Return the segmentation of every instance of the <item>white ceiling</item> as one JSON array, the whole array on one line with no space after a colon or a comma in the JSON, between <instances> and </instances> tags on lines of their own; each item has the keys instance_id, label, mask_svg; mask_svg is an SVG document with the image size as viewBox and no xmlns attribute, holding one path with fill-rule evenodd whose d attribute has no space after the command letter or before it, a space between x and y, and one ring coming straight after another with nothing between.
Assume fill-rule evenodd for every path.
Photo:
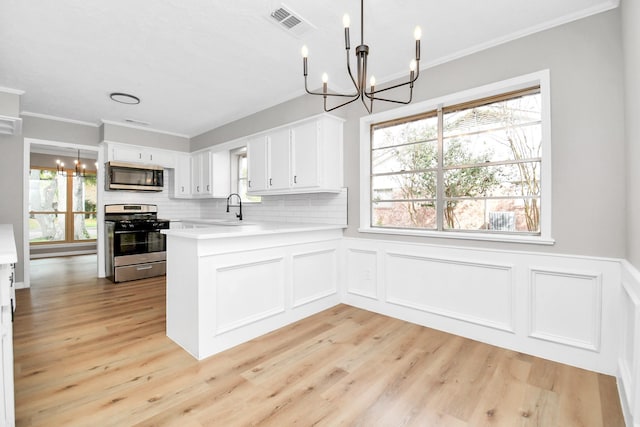
<instances>
[{"instance_id":1,"label":"white ceiling","mask_svg":"<svg viewBox=\"0 0 640 427\"><path fill-rule=\"evenodd\" d=\"M269 15L283 3L273 0L58 0L0 0L0 87L24 91L21 110L26 114L52 116L99 125L102 120L124 123L126 119L147 122L149 128L187 136L193 136L303 94L301 45L308 44L310 87L320 87L320 74L325 71L330 75L330 88L347 87L342 16L345 12L351 15L351 36L352 54L360 38L359 2L355 0L285 0L285 5L315 27L299 39L277 26ZM383 82L408 73L408 63L414 54L413 29L418 24L423 29L421 69L528 34L616 7L620 0L368 0L364 2L365 42L370 46L369 67L381 87ZM140 97L142 102L135 106L114 103L108 96L112 92L127 92ZM323 111L319 98L318 112ZM424 80L416 84L430 84Z\"/></svg>"}]
</instances>

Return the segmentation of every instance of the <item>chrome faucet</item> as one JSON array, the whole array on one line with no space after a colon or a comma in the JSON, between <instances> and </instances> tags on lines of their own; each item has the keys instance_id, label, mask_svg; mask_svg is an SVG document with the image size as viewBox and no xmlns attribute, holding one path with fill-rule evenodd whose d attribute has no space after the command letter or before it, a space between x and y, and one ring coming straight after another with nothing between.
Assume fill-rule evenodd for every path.
<instances>
[{"instance_id":1,"label":"chrome faucet","mask_svg":"<svg viewBox=\"0 0 640 427\"><path fill-rule=\"evenodd\" d=\"M234 195L238 197L239 203L239 213L236 213L236 216L241 222L243 218L242 211L242 205L241 196L237 193L231 193L227 198L226 211L227 213L231 211L229 210L230 204L230 200Z\"/></svg>"}]
</instances>

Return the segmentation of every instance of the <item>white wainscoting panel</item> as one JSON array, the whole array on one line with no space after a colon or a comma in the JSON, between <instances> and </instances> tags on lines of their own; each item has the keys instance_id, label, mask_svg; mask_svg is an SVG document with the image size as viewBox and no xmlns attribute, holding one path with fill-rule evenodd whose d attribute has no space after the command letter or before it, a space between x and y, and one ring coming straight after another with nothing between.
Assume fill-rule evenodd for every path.
<instances>
[{"instance_id":1,"label":"white wainscoting panel","mask_svg":"<svg viewBox=\"0 0 640 427\"><path fill-rule=\"evenodd\" d=\"M451 259L419 256L387 252L385 260L386 272L385 278L387 302L510 332L514 332L513 317L513 289L512 266Z\"/></svg>"},{"instance_id":2,"label":"white wainscoting panel","mask_svg":"<svg viewBox=\"0 0 640 427\"><path fill-rule=\"evenodd\" d=\"M343 238L344 264L342 301L350 305L505 348L610 375L616 375L622 337L620 332L622 291L620 271L620 260L544 253L489 249L480 247L461 247L365 238Z\"/></svg>"},{"instance_id":3,"label":"white wainscoting panel","mask_svg":"<svg viewBox=\"0 0 640 427\"><path fill-rule=\"evenodd\" d=\"M346 251L346 264L348 267L346 273L346 292L373 299L378 298L377 283L377 253L374 251L349 248Z\"/></svg>"},{"instance_id":4,"label":"white wainscoting panel","mask_svg":"<svg viewBox=\"0 0 640 427\"><path fill-rule=\"evenodd\" d=\"M293 307L297 307L337 293L338 280L337 267L337 249L334 249L292 254L293 272L293 280L292 293Z\"/></svg>"},{"instance_id":5,"label":"white wainscoting panel","mask_svg":"<svg viewBox=\"0 0 640 427\"><path fill-rule=\"evenodd\" d=\"M258 262L239 264L229 267L224 267L216 269L216 334L220 334L249 324L273 315L281 313L285 310L284 289L284 258L279 257Z\"/></svg>"},{"instance_id":6,"label":"white wainscoting panel","mask_svg":"<svg viewBox=\"0 0 640 427\"><path fill-rule=\"evenodd\" d=\"M600 349L602 301L602 278L600 273L591 273L531 268L530 278L531 282L530 336L536 338L595 351Z\"/></svg>"},{"instance_id":7,"label":"white wainscoting panel","mask_svg":"<svg viewBox=\"0 0 640 427\"><path fill-rule=\"evenodd\" d=\"M626 261L622 261L622 303L620 308L623 313L621 334L623 338L618 361L618 389L626 422L630 426L640 426L640 272Z\"/></svg>"}]
</instances>

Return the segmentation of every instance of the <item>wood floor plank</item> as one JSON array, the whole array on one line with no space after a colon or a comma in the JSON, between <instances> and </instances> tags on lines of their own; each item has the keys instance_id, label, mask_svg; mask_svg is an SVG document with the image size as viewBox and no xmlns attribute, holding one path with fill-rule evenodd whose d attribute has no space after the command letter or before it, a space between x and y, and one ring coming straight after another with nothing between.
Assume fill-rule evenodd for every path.
<instances>
[{"instance_id":1,"label":"wood floor plank","mask_svg":"<svg viewBox=\"0 0 640 427\"><path fill-rule=\"evenodd\" d=\"M165 336L165 278L155 278L115 285L95 277L95 257L83 256L33 262L32 289L17 291L18 304L14 329L16 404L17 426L164 426L196 427L211 426L411 426L475 427L480 426L624 426L614 378L506 350L345 305L340 305L199 362Z\"/></svg>"}]
</instances>

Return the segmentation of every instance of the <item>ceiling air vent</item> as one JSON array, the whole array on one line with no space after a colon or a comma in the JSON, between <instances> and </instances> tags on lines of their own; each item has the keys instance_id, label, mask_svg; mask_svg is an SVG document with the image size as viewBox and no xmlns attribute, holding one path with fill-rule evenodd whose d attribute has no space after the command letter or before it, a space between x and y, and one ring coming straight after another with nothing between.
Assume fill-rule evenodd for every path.
<instances>
[{"instance_id":1,"label":"ceiling air vent","mask_svg":"<svg viewBox=\"0 0 640 427\"><path fill-rule=\"evenodd\" d=\"M299 37L315 27L299 15L294 12L288 7L282 4L275 9L271 11L270 15L272 22L276 23L278 26L294 36Z\"/></svg>"}]
</instances>

